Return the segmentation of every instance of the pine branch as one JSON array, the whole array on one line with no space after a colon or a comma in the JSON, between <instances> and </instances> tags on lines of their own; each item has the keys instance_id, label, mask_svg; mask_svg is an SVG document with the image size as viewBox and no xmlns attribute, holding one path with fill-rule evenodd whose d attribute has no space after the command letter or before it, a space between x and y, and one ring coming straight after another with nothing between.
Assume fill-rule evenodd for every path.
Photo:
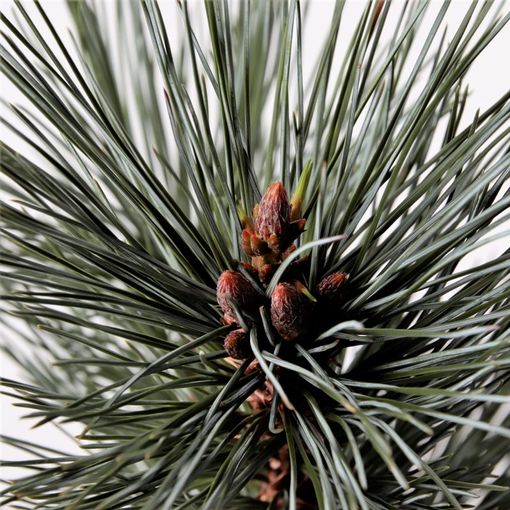
<instances>
[{"instance_id":1,"label":"pine branch","mask_svg":"<svg viewBox=\"0 0 510 510\"><path fill-rule=\"evenodd\" d=\"M296 0L276 2L178 1L174 6L148 0L115 4L68 2L72 32L52 22L43 3L16 3L14 11L1 14L3 74L17 87L25 103L7 105L2 156L2 277L5 324L10 336L1 348L26 374L23 380L2 379L3 394L15 399L36 426L49 422L81 424L80 456L18 438L3 437L3 442L24 452L26 461L4 461L4 466L23 467L33 473L5 484L3 503L14 508L273 509L459 509L503 510L510 506L505 443L510 437L508 412L510 369L510 250L492 254L490 260L466 266L466 257L495 240L509 240L510 198L510 92L470 120L465 114L469 90L463 79L477 58L508 24L510 14L493 3L470 2L459 25L447 33L443 26L449 3L366 2L349 41L344 35L345 2L335 2L317 62L307 62L305 31L309 5ZM218 279L226 271L239 276L249 293L221 297ZM278 207L263 207L271 181L281 181ZM243 346L236 361L223 340L231 333ZM292 303L275 315L277 290ZM320 293L323 287L334 293L331 303ZM424 14L436 13L429 25Z\"/></svg>"}]
</instances>

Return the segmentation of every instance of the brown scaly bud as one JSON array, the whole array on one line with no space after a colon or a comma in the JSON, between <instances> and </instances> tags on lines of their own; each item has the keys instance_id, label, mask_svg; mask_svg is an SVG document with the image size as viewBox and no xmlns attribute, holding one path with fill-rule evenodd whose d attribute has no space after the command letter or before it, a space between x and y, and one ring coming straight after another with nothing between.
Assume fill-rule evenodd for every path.
<instances>
[{"instance_id":1,"label":"brown scaly bud","mask_svg":"<svg viewBox=\"0 0 510 510\"><path fill-rule=\"evenodd\" d=\"M237 317L234 316L230 314L224 314L221 319L221 323L224 325L230 326L230 325L239 323Z\"/></svg>"},{"instance_id":2,"label":"brown scaly bud","mask_svg":"<svg viewBox=\"0 0 510 510\"><path fill-rule=\"evenodd\" d=\"M224 347L230 357L240 360L252 357L252 351L250 345L249 337L247 333L242 329L237 329L230 332L226 337L224 341Z\"/></svg>"},{"instance_id":3,"label":"brown scaly bud","mask_svg":"<svg viewBox=\"0 0 510 510\"><path fill-rule=\"evenodd\" d=\"M246 262L240 262L240 264L250 275L251 276L256 279L258 275L258 271L250 264Z\"/></svg>"},{"instance_id":4,"label":"brown scaly bud","mask_svg":"<svg viewBox=\"0 0 510 510\"><path fill-rule=\"evenodd\" d=\"M267 244L271 251L277 254L281 252L284 247L285 243L283 241L283 236L279 236L275 234L272 234L267 240Z\"/></svg>"},{"instance_id":5,"label":"brown scaly bud","mask_svg":"<svg viewBox=\"0 0 510 510\"><path fill-rule=\"evenodd\" d=\"M224 314L224 319L226 323L230 323L237 322L237 317L234 310L231 305L230 301L235 303L241 308L249 311L254 309L263 301L261 296L252 285L241 273L231 270L227 270L222 273L219 278L217 284L217 300Z\"/></svg>"},{"instance_id":6,"label":"brown scaly bud","mask_svg":"<svg viewBox=\"0 0 510 510\"><path fill-rule=\"evenodd\" d=\"M320 301L332 304L340 304L343 298L343 287L348 278L348 274L341 272L334 272L322 279L316 287L316 294Z\"/></svg>"},{"instance_id":7,"label":"brown scaly bud","mask_svg":"<svg viewBox=\"0 0 510 510\"><path fill-rule=\"evenodd\" d=\"M252 233L250 238L250 242L252 253L256 255L261 255L269 252L270 251L267 243L261 239L258 235Z\"/></svg>"},{"instance_id":8,"label":"brown scaly bud","mask_svg":"<svg viewBox=\"0 0 510 510\"><path fill-rule=\"evenodd\" d=\"M284 260L294 252L297 248L295 244L292 244L282 253L281 258L283 260Z\"/></svg>"},{"instance_id":9,"label":"brown scaly bud","mask_svg":"<svg viewBox=\"0 0 510 510\"><path fill-rule=\"evenodd\" d=\"M281 182L274 182L268 188L257 207L254 210L254 221L256 231L260 238L265 241L272 247L279 250L279 240L287 234L287 229L290 222L290 206L286 191Z\"/></svg>"},{"instance_id":10,"label":"brown scaly bud","mask_svg":"<svg viewBox=\"0 0 510 510\"><path fill-rule=\"evenodd\" d=\"M252 266L256 269L258 273L258 277L261 282L266 282L270 279L277 267L277 255L273 253L268 254L253 256L251 259Z\"/></svg>"},{"instance_id":11,"label":"brown scaly bud","mask_svg":"<svg viewBox=\"0 0 510 510\"><path fill-rule=\"evenodd\" d=\"M262 282L266 283L269 282L276 269L274 265L267 263L261 266L259 270L259 278Z\"/></svg>"},{"instance_id":12,"label":"brown scaly bud","mask_svg":"<svg viewBox=\"0 0 510 510\"><path fill-rule=\"evenodd\" d=\"M290 342L295 340L304 335L307 331L309 320L310 303L296 287L295 285L288 283L279 283L274 290L271 299L271 319L273 326L284 341Z\"/></svg>"},{"instance_id":13,"label":"brown scaly bud","mask_svg":"<svg viewBox=\"0 0 510 510\"><path fill-rule=\"evenodd\" d=\"M254 254L253 250L251 246L251 238L252 232L247 229L243 229L241 235L241 246L244 252L249 256L253 256Z\"/></svg>"}]
</instances>

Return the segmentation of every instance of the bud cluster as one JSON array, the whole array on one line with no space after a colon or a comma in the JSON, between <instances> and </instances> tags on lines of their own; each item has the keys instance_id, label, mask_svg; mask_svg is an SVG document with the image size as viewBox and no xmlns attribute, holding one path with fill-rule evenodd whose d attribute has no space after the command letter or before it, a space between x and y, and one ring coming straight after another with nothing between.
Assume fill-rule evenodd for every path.
<instances>
[{"instance_id":1,"label":"bud cluster","mask_svg":"<svg viewBox=\"0 0 510 510\"><path fill-rule=\"evenodd\" d=\"M300 217L301 213L299 201L294 200L290 204L285 189L281 182L274 182L269 187L259 203L255 207L253 211L253 218L243 218L242 245L243 250L251 259L251 267L256 271L261 282L266 283L270 278L280 263L296 248L293 242L304 230L306 220Z\"/></svg>"},{"instance_id":2,"label":"bud cluster","mask_svg":"<svg viewBox=\"0 0 510 510\"><path fill-rule=\"evenodd\" d=\"M289 203L286 191L281 182L275 182L270 185L260 202L254 207L252 218L243 218L242 249L250 259L250 263L242 263L242 271L226 270L220 276L217 283L217 300L223 312L223 322L228 325L238 325L237 329L230 332L225 339L224 346L230 357L237 359L251 358L252 354L247 328L256 328L263 332L258 308L263 306L268 309L274 336L285 342L304 341L317 326L313 321L323 316L324 311L333 312L342 302L343 287L347 277L346 273L338 272L332 273L321 280L312 293L305 285L304 271L308 263L308 258L301 258L291 263L268 300L265 295L265 289L271 277L280 265L296 248L294 242L304 230L306 220L301 217L301 197L295 195Z\"/></svg>"}]
</instances>

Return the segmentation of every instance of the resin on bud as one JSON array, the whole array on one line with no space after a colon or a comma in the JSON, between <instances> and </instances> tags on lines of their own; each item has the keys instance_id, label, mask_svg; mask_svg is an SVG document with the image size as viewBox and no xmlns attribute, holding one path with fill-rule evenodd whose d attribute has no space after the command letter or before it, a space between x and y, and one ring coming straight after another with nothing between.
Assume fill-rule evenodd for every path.
<instances>
[{"instance_id":1,"label":"resin on bud","mask_svg":"<svg viewBox=\"0 0 510 510\"><path fill-rule=\"evenodd\" d=\"M309 322L310 303L296 287L295 285L288 283L279 283L275 288L271 297L271 317L272 325L284 341L291 342L306 334L308 328Z\"/></svg>"},{"instance_id":2,"label":"resin on bud","mask_svg":"<svg viewBox=\"0 0 510 510\"><path fill-rule=\"evenodd\" d=\"M219 278L217 284L217 300L224 314L224 319L227 324L237 322L237 316L231 304L232 301L241 308L249 311L254 309L260 304L262 299L260 295L247 278L246 278L239 272L231 270L227 270L222 273Z\"/></svg>"},{"instance_id":3,"label":"resin on bud","mask_svg":"<svg viewBox=\"0 0 510 510\"><path fill-rule=\"evenodd\" d=\"M281 182L274 182L268 188L257 207L254 210L254 221L257 234L264 241L275 251L280 250L280 243L281 239L286 237L288 226L290 222L290 205L285 188Z\"/></svg>"},{"instance_id":4,"label":"resin on bud","mask_svg":"<svg viewBox=\"0 0 510 510\"><path fill-rule=\"evenodd\" d=\"M230 332L226 337L224 341L224 347L229 356L235 359L242 360L251 357L252 355L248 333L241 329L237 329Z\"/></svg>"},{"instance_id":5,"label":"resin on bud","mask_svg":"<svg viewBox=\"0 0 510 510\"><path fill-rule=\"evenodd\" d=\"M348 274L341 272L334 272L322 279L316 287L316 294L320 301L332 304L339 304L343 298L343 287L348 278Z\"/></svg>"}]
</instances>

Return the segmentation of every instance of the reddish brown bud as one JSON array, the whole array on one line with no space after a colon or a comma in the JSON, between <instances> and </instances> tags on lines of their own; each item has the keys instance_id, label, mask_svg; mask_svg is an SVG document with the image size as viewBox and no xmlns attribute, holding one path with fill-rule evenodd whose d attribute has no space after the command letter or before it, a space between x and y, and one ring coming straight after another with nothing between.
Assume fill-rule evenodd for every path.
<instances>
[{"instance_id":1,"label":"reddish brown bud","mask_svg":"<svg viewBox=\"0 0 510 510\"><path fill-rule=\"evenodd\" d=\"M269 241L273 235L279 238L285 235L287 227L290 221L290 206L286 191L281 182L274 182L268 188L254 212L255 227L258 234L263 240Z\"/></svg>"},{"instance_id":2,"label":"reddish brown bud","mask_svg":"<svg viewBox=\"0 0 510 510\"><path fill-rule=\"evenodd\" d=\"M277 268L273 265L268 263L262 265L259 270L259 279L263 282L267 282L270 280L276 269Z\"/></svg>"},{"instance_id":3,"label":"reddish brown bud","mask_svg":"<svg viewBox=\"0 0 510 510\"><path fill-rule=\"evenodd\" d=\"M240 264L252 277L256 278L258 274L258 271L250 264L246 262L241 262Z\"/></svg>"},{"instance_id":4,"label":"reddish brown bud","mask_svg":"<svg viewBox=\"0 0 510 510\"><path fill-rule=\"evenodd\" d=\"M252 356L252 353L248 334L242 329L237 329L230 332L226 337L224 341L224 347L227 352L229 356L235 359L245 359Z\"/></svg>"},{"instance_id":5,"label":"reddish brown bud","mask_svg":"<svg viewBox=\"0 0 510 510\"><path fill-rule=\"evenodd\" d=\"M343 297L343 287L348 277L347 273L339 272L334 272L322 279L316 288L316 294L320 301L328 302L333 304L337 304L341 302Z\"/></svg>"},{"instance_id":6,"label":"reddish brown bud","mask_svg":"<svg viewBox=\"0 0 510 510\"><path fill-rule=\"evenodd\" d=\"M251 245L251 233L248 229L244 229L242 230L241 239L241 246L243 250L248 256L252 256L254 254Z\"/></svg>"},{"instance_id":7,"label":"reddish brown bud","mask_svg":"<svg viewBox=\"0 0 510 510\"><path fill-rule=\"evenodd\" d=\"M271 299L271 318L273 326L284 341L293 341L305 334L307 330L309 319L310 303L306 303L306 298L298 290L294 285L287 283L279 283L274 290Z\"/></svg>"},{"instance_id":8,"label":"reddish brown bud","mask_svg":"<svg viewBox=\"0 0 510 510\"><path fill-rule=\"evenodd\" d=\"M268 281L276 269L277 267L276 255L272 253L257 256L253 256L251 260L253 267L257 270L260 281L264 282Z\"/></svg>"},{"instance_id":9,"label":"reddish brown bud","mask_svg":"<svg viewBox=\"0 0 510 510\"><path fill-rule=\"evenodd\" d=\"M267 241L267 244L271 250L272 251L277 254L282 251L283 247L282 238L275 234L272 234Z\"/></svg>"},{"instance_id":10,"label":"reddish brown bud","mask_svg":"<svg viewBox=\"0 0 510 510\"><path fill-rule=\"evenodd\" d=\"M292 244L282 253L281 258L283 260L284 260L296 250L297 248L295 244ZM299 260L298 258L297 260Z\"/></svg>"},{"instance_id":11,"label":"reddish brown bud","mask_svg":"<svg viewBox=\"0 0 510 510\"><path fill-rule=\"evenodd\" d=\"M227 270L222 273L219 278L217 284L217 300L224 313L224 318L226 322L237 322L237 317L230 303L233 302L238 305L241 309L252 310L258 306L262 300L260 295L248 280L239 272L231 270Z\"/></svg>"},{"instance_id":12,"label":"reddish brown bud","mask_svg":"<svg viewBox=\"0 0 510 510\"><path fill-rule=\"evenodd\" d=\"M229 326L233 324L236 324L238 321L237 317L234 316L229 314L224 314L221 319L221 321L223 325L227 325Z\"/></svg>"},{"instance_id":13,"label":"reddish brown bud","mask_svg":"<svg viewBox=\"0 0 510 510\"><path fill-rule=\"evenodd\" d=\"M252 234L250 240L251 248L252 252L256 255L261 255L269 252L268 246L266 242L262 240L261 240L259 236L255 234Z\"/></svg>"}]
</instances>

